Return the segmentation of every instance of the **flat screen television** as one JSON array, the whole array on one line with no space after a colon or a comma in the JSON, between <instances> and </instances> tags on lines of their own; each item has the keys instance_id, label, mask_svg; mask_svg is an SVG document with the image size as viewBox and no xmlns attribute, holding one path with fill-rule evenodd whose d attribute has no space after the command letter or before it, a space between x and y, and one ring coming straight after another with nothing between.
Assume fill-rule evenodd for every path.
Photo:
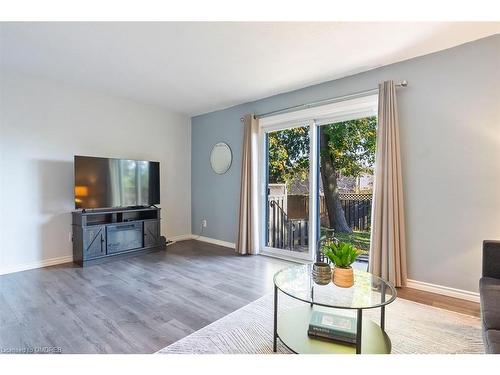
<instances>
[{"instance_id":1,"label":"flat screen television","mask_svg":"<svg viewBox=\"0 0 500 375\"><path fill-rule=\"evenodd\" d=\"M160 203L159 162L83 156L74 156L75 196L75 208L79 209L148 206Z\"/></svg>"}]
</instances>

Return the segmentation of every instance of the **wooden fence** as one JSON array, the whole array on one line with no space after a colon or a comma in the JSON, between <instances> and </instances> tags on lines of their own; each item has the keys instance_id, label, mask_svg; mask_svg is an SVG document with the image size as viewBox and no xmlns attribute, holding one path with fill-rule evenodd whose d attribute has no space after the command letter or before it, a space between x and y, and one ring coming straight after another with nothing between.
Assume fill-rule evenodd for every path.
<instances>
[{"instance_id":1,"label":"wooden fence","mask_svg":"<svg viewBox=\"0 0 500 375\"><path fill-rule=\"evenodd\" d=\"M371 227L371 218L372 196L371 194L340 194L341 202L347 223L351 229L361 231L368 231Z\"/></svg>"}]
</instances>

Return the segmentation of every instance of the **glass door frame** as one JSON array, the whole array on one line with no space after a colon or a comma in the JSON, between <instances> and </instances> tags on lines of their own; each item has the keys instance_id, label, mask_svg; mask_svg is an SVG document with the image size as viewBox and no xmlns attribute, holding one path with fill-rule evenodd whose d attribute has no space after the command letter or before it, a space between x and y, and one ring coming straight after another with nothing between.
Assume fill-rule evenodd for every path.
<instances>
[{"instance_id":1,"label":"glass door frame","mask_svg":"<svg viewBox=\"0 0 500 375\"><path fill-rule=\"evenodd\" d=\"M319 148L319 134L320 126L332 123L362 118L377 115L378 105L378 93L362 96L347 100L338 101L320 106L279 114L259 119L258 163L259 187L259 230L260 254L300 262L309 262L314 261L317 249L317 243L320 231L318 212L319 204L319 165L320 161ZM268 164L268 151L267 134L271 132L304 126L308 126L310 143L309 158L309 208L308 249L307 253L294 252L289 250L276 248L267 246L266 241L267 222L268 214L267 208Z\"/></svg>"},{"instance_id":2,"label":"glass door frame","mask_svg":"<svg viewBox=\"0 0 500 375\"><path fill-rule=\"evenodd\" d=\"M306 121L282 123L261 127L259 134L259 186L261 187L260 196L260 204L262 215L260 215L260 233L262 233L260 240L260 244L261 254L297 261L309 261L313 259L314 253L310 243L317 243L316 236L318 231L310 229L315 228L317 206L314 198L314 194L309 194L309 209L308 246L308 253L299 252L267 246L266 242L267 232L268 210L268 198L267 194L268 180L268 148L267 135L271 132L300 127L309 127L309 138L310 142L309 157L309 192L313 191L317 186L317 166L313 165L316 158L312 155L317 151L317 137L314 136L315 132L314 120Z\"/></svg>"}]
</instances>

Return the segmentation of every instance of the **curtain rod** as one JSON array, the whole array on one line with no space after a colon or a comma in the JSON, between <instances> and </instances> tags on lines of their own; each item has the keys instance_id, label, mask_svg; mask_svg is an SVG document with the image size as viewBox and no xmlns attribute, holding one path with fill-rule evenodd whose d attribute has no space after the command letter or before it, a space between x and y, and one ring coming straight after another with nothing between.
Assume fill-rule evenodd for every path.
<instances>
[{"instance_id":1,"label":"curtain rod","mask_svg":"<svg viewBox=\"0 0 500 375\"><path fill-rule=\"evenodd\" d=\"M375 89L366 90L350 94L332 98L330 98L319 101L297 105L276 110L268 112L262 114L254 115L255 118L261 118L268 117L272 115L280 114L289 112L301 109L306 109L316 107L321 105L330 104L336 102L354 98L359 97L365 96L378 91L378 88L373 88ZM399 83L394 86L398 87L407 87L408 83L405 79ZM244 120L243 116L240 121Z\"/></svg>"}]
</instances>

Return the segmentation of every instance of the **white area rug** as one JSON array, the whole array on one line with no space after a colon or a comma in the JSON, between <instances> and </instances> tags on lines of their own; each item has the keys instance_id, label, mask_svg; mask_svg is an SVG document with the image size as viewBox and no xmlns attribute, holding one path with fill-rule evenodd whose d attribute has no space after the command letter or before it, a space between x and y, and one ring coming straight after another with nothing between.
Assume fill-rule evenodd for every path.
<instances>
[{"instance_id":1,"label":"white area rug","mask_svg":"<svg viewBox=\"0 0 500 375\"><path fill-rule=\"evenodd\" d=\"M421 354L484 353L481 334L480 319L475 317L449 311L401 299L397 300L386 307L386 331L392 341L392 353L403 354ZM176 342L159 351L158 353L187 354L272 354L273 308L273 300L272 295L267 295L259 299ZM379 309L374 310L365 310L364 317L379 321ZM280 299L280 309L293 307L295 303L291 301ZM289 353L283 345L278 344L278 353Z\"/></svg>"}]
</instances>

